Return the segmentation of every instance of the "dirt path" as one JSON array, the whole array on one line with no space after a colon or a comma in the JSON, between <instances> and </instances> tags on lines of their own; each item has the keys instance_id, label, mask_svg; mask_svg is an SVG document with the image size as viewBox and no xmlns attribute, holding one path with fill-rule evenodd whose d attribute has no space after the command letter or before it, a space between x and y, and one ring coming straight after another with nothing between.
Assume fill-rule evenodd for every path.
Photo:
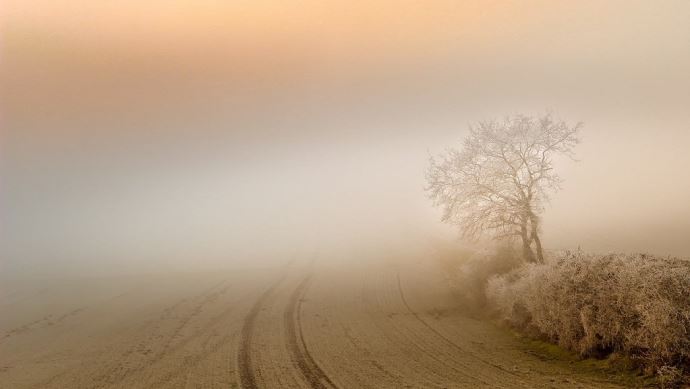
<instances>
[{"instance_id":1,"label":"dirt path","mask_svg":"<svg viewBox=\"0 0 690 389\"><path fill-rule=\"evenodd\" d=\"M304 388L595 388L616 387L596 377L574 372L566 366L547 362L524 352L510 335L484 322L470 319L457 309L452 296L435 267L426 262L396 262L377 260L345 263L296 263L286 268L271 268L127 282L119 280L109 288L101 285L87 293L71 293L73 286L52 285L46 294L25 287L0 304L0 388Z\"/></svg>"}]
</instances>

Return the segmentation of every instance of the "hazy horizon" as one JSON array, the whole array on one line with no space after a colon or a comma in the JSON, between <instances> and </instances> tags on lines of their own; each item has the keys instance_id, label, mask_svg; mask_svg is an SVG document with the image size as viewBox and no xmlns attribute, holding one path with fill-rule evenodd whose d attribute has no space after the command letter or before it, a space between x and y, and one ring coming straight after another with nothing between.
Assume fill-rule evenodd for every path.
<instances>
[{"instance_id":1,"label":"hazy horizon","mask_svg":"<svg viewBox=\"0 0 690 389\"><path fill-rule=\"evenodd\" d=\"M361 249L405 250L458 235L452 226L443 225L423 190L428 155L460 145L472 122L518 113L539 114L549 110L568 122L584 122L582 141L576 152L578 161L557 161L564 183L543 214L545 248L578 248L594 251L648 252L663 255L690 256L690 71L690 3L685 1L483 2L313 2L287 3L194 1L97 4L89 1L51 2L7 2L1 12L2 119L0 181L2 232L0 267L2 274L138 270L215 267L230 262L281 262L294 255L336 256Z\"/></svg>"}]
</instances>

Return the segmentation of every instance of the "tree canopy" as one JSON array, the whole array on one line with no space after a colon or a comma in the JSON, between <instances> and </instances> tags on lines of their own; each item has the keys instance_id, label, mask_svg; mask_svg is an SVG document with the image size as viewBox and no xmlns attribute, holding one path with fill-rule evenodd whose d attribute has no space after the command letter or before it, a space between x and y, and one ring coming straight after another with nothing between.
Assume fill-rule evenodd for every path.
<instances>
[{"instance_id":1,"label":"tree canopy","mask_svg":"<svg viewBox=\"0 0 690 389\"><path fill-rule=\"evenodd\" d=\"M574 148L579 142L578 133L583 124L570 125L563 121L554 119L550 113L538 117L515 115L499 120L482 121L470 128L470 132L461 149L450 148L437 157L431 157L426 176L428 192L435 205L443 209L442 221L458 226L464 237L475 238L483 234L490 234L495 238L521 238L525 259L532 261L543 261L543 252L540 236L540 215L550 194L560 188L561 180L553 166L553 156L560 155L573 157Z\"/></svg>"}]
</instances>

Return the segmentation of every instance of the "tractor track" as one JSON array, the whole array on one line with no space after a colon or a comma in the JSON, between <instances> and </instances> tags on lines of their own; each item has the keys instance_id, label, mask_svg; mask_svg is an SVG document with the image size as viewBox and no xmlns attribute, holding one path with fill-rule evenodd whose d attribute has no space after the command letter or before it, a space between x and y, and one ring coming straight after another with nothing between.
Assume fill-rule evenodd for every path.
<instances>
[{"instance_id":1,"label":"tractor track","mask_svg":"<svg viewBox=\"0 0 690 389\"><path fill-rule=\"evenodd\" d=\"M256 301L245 318L242 326L238 351L237 363L241 387L245 389L258 389L256 373L255 368L250 353L252 340L256 323L257 317L263 306L284 279L286 275L283 275L266 290Z\"/></svg>"},{"instance_id":2,"label":"tractor track","mask_svg":"<svg viewBox=\"0 0 690 389\"><path fill-rule=\"evenodd\" d=\"M284 316L287 339L287 345L294 363L311 388L319 389L338 388L318 365L308 350L303 334L301 323L301 314L300 310L303 296L310 284L311 277L307 276L298 286L294 291L289 302Z\"/></svg>"}]
</instances>

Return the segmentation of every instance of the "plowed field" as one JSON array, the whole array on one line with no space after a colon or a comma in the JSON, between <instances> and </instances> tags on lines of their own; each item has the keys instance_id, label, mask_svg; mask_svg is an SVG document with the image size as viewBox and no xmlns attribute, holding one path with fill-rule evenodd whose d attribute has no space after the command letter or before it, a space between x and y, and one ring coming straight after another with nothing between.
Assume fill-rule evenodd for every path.
<instances>
[{"instance_id":1,"label":"plowed field","mask_svg":"<svg viewBox=\"0 0 690 389\"><path fill-rule=\"evenodd\" d=\"M0 289L0 388L435 388L588 388L616 387L599 378L570 370L567 365L542 360L524 351L512 336L488 323L469 318L457 308L441 273L431 262L375 261L319 264L296 261L284 266L208 273L43 281L4 281Z\"/></svg>"}]
</instances>

